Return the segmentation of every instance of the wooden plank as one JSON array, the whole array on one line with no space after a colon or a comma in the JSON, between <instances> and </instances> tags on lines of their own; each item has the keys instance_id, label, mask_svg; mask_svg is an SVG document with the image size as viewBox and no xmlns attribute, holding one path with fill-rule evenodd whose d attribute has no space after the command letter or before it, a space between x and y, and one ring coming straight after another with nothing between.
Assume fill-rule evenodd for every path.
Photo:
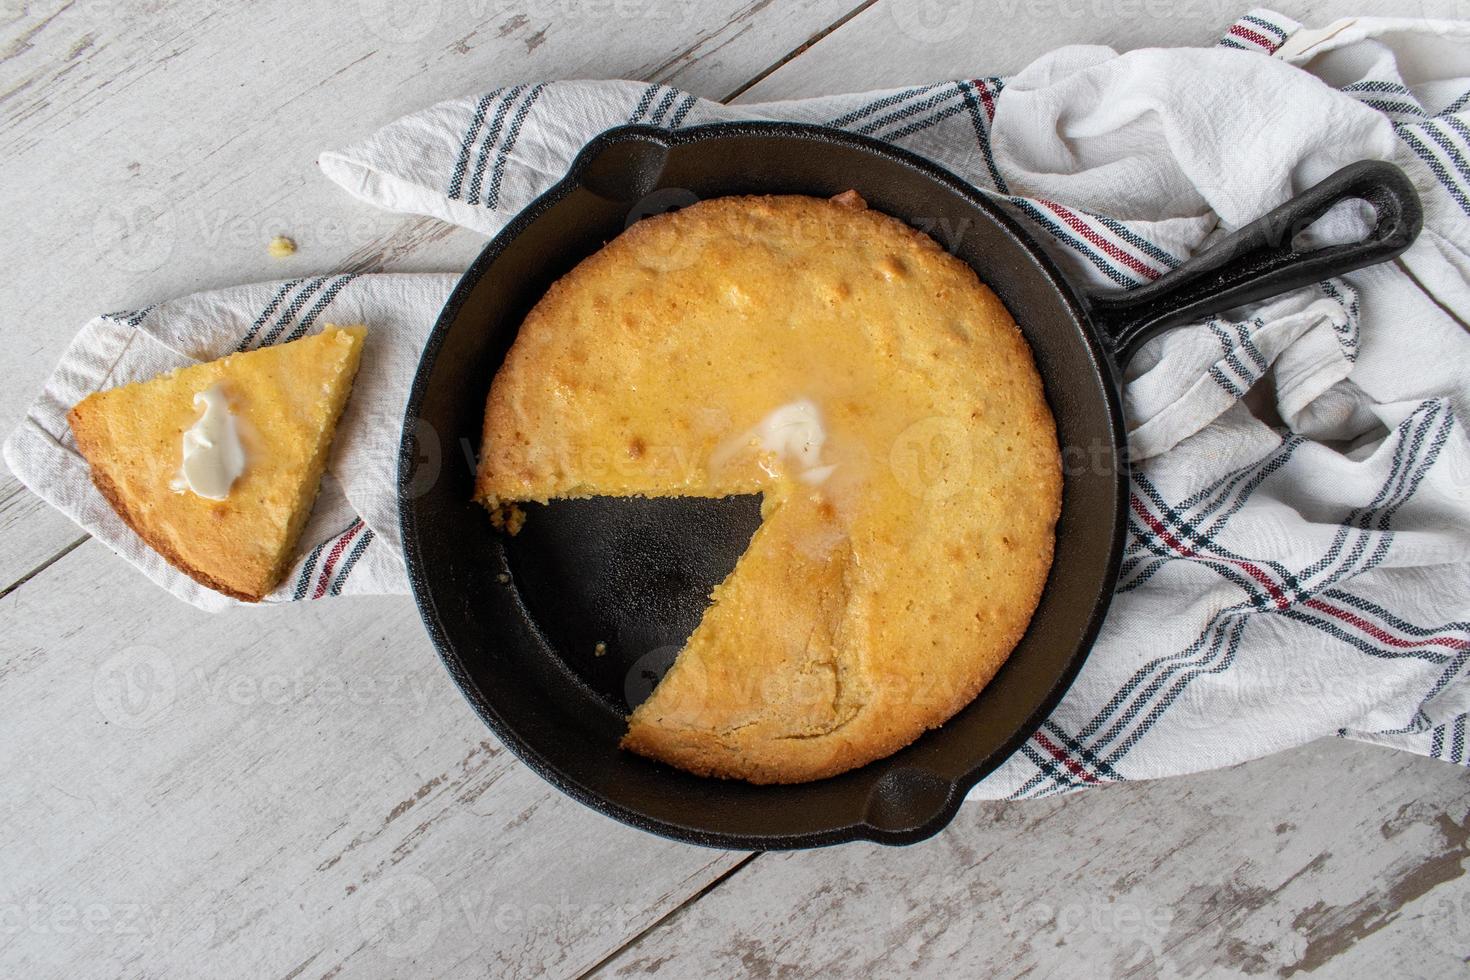
<instances>
[{"instance_id":1,"label":"wooden plank","mask_svg":"<svg viewBox=\"0 0 1470 980\"><path fill-rule=\"evenodd\" d=\"M1029 2L1025 0L990 4L961 0L940 0L918 3L907 0L881 0L739 95L737 102L760 102L927 83L952 78L1013 74L1044 54L1069 44L1103 45L1121 52L1142 47L1210 46L1250 4L1216 3L1181 5L1164 0L1106 3ZM1457 19L1464 16L1463 6L1452 0L1426 0L1410 15L1399 0L1277 0L1265 6L1307 24L1322 25L1347 16L1418 16Z\"/></svg>"},{"instance_id":2,"label":"wooden plank","mask_svg":"<svg viewBox=\"0 0 1470 980\"><path fill-rule=\"evenodd\" d=\"M10 475L0 470L0 595L54 559L58 553L80 542L86 535L66 517L32 494Z\"/></svg>"},{"instance_id":3,"label":"wooden plank","mask_svg":"<svg viewBox=\"0 0 1470 980\"><path fill-rule=\"evenodd\" d=\"M812 852L761 855L692 906L682 909L602 967L597 975L634 976L653 970L675 977L810 974L835 977L922 976L1233 976L1237 975L1458 976L1470 951L1470 880L1463 875L1470 849L1470 773L1447 764L1335 740L1235 768L1183 779L1125 785L1024 804L970 803L942 836L905 850L859 845Z\"/></svg>"},{"instance_id":4,"label":"wooden plank","mask_svg":"<svg viewBox=\"0 0 1470 980\"><path fill-rule=\"evenodd\" d=\"M81 323L101 312L138 307L171 296L244 282L345 270L446 271L465 267L484 242L477 236L430 220L390 214L364 206L328 182L314 166L318 152L358 140L393 119L443 99L529 78L628 77L669 82L715 98L729 92L848 11L859 0L720 0L694 5L661 0L546 5L520 0L465 0L404 6L371 0L341 6L270 0L249 4L78 4L42 1L0 27L0 169L12 228L1 239L0 342L9 383L0 389L0 433L13 427ZM21 572L0 576L0 589L76 540L69 527L38 526L12 547L9 521L0 526L0 552L16 551ZM264 247L277 232L292 235L301 250L288 260L271 259Z\"/></svg>"},{"instance_id":5,"label":"wooden plank","mask_svg":"<svg viewBox=\"0 0 1470 980\"><path fill-rule=\"evenodd\" d=\"M92 540L47 569L43 583L0 599L0 771L5 773L0 808L0 973L13 976L175 975L408 974L577 975L681 903L744 856L673 844L623 827L568 800L519 763L484 730L441 669L408 599L345 600L215 617L169 602Z\"/></svg>"}]
</instances>

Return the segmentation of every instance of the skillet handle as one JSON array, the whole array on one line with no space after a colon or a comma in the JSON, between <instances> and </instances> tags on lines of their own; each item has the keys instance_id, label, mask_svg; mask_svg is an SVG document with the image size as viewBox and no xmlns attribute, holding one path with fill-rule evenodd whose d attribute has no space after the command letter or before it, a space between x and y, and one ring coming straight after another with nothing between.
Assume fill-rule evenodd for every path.
<instances>
[{"instance_id":1,"label":"skillet handle","mask_svg":"<svg viewBox=\"0 0 1470 980\"><path fill-rule=\"evenodd\" d=\"M1382 161L1363 161L1346 166L1309 189L1233 233L1154 282L1119 295L1095 295L1086 299L1090 316L1107 339L1119 364L1125 364L1144 342L1168 328L1396 257L1410 246L1422 228L1422 207L1412 185L1400 168ZM1336 204L1357 198L1371 205L1376 214L1375 225L1364 240L1298 252L1293 246L1294 238Z\"/></svg>"}]
</instances>

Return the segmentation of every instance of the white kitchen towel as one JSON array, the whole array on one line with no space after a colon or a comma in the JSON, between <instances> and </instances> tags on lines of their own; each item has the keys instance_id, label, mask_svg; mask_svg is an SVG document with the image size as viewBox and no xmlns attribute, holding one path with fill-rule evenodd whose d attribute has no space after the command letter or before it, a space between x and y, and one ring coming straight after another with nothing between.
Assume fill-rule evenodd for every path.
<instances>
[{"instance_id":1,"label":"white kitchen towel","mask_svg":"<svg viewBox=\"0 0 1470 980\"><path fill-rule=\"evenodd\" d=\"M173 594L203 609L220 610L245 605L200 585L176 570L132 532L91 484L87 463L78 454L65 415L74 404L95 391L146 379L175 368L294 339L329 323L370 325L358 375L333 442L331 459L294 568L264 602L271 603L344 595L407 592L397 529L395 483L398 445L408 385L427 334L459 276L455 275L339 274L228 288L167 301L145 309L101 314L82 328L25 418L4 445L6 463L19 480Z\"/></svg>"},{"instance_id":2,"label":"white kitchen towel","mask_svg":"<svg viewBox=\"0 0 1470 980\"><path fill-rule=\"evenodd\" d=\"M489 234L558 179L589 137L629 122L674 128L721 120L782 119L828 124L897 143L953 170L1028 220L1075 279L1101 291L1153 281L1208 243L1356 159L1389 159L1408 171L1426 206L1425 232L1403 258L1166 334L1146 346L1129 368L1125 404L1136 467L1125 565L1112 612L1082 673L1049 722L974 795L1021 798L1226 765L1337 733L1465 763L1470 687L1470 446L1462 421L1470 407L1470 24L1354 18L1313 31L1265 10L1232 24L1217 48L1116 52L1096 46L1059 49L1010 78L973 78L868 94L742 106L716 104L662 85L627 82L555 82L512 86L428 108L319 161L328 177L373 205L430 215ZM374 332L301 564L273 600L404 590L391 495L397 427L416 355L452 277L343 275L209 293L90 323L5 451L23 481L178 595L202 605L228 604L171 571L132 537L91 490L64 423L65 407L94 388L309 330L314 323L365 320ZM1361 230L1361 215L1343 208L1312 230L1335 239Z\"/></svg>"}]
</instances>

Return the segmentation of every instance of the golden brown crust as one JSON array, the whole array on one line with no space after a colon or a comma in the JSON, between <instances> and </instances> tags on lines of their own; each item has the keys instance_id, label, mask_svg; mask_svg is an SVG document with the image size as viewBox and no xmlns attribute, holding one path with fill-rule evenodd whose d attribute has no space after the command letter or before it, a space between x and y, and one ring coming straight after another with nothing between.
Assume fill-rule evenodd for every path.
<instances>
[{"instance_id":1,"label":"golden brown crust","mask_svg":"<svg viewBox=\"0 0 1470 980\"><path fill-rule=\"evenodd\" d=\"M623 747L697 773L771 784L828 777L897 751L971 702L1001 666L1028 626L1052 560L1062 481L1055 429L1030 350L1003 305L966 265L918 230L869 209L851 192L830 201L799 197L720 198L640 222L557 282L525 319L488 396L476 496L490 506L567 496L764 494L763 523L664 680L631 717ZM819 406L830 436L823 460L836 466L825 483L805 484L785 463L739 447L770 411L800 398Z\"/></svg>"},{"instance_id":2,"label":"golden brown crust","mask_svg":"<svg viewBox=\"0 0 1470 980\"><path fill-rule=\"evenodd\" d=\"M205 587L240 601L259 602L266 593L253 595L240 591L192 566L164 537L155 534L145 525L136 519L112 479L97 467L89 467L93 484L120 518L150 547L174 567ZM68 414L68 419L77 442L84 456L89 456L89 445L96 452L95 444L90 441L90 432L85 418L79 417L75 407Z\"/></svg>"},{"instance_id":3,"label":"golden brown crust","mask_svg":"<svg viewBox=\"0 0 1470 980\"><path fill-rule=\"evenodd\" d=\"M295 544L316 499L336 423L344 408L358 364L365 328L326 326L320 334L182 369L146 381L93 393L70 410L67 418L94 485L119 517L150 547L174 567L205 587L242 601L257 602L269 595L289 569ZM224 501L212 501L169 487L179 466L182 433L198 419L193 396L212 386L222 386L237 422L248 462Z\"/></svg>"}]
</instances>

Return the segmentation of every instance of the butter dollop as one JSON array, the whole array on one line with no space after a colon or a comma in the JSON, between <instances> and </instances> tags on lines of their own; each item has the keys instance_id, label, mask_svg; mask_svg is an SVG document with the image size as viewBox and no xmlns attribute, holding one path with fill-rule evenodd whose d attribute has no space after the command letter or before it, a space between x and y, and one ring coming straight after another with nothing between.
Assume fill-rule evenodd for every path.
<instances>
[{"instance_id":1,"label":"butter dollop","mask_svg":"<svg viewBox=\"0 0 1470 980\"><path fill-rule=\"evenodd\" d=\"M785 460L794 466L800 479L811 484L820 484L830 475L835 467L820 463L821 452L826 441L826 432L819 407L809 399L801 399L778 407L767 415L756 428L755 434L762 448L768 453Z\"/></svg>"},{"instance_id":2,"label":"butter dollop","mask_svg":"<svg viewBox=\"0 0 1470 980\"><path fill-rule=\"evenodd\" d=\"M226 499L233 484L243 471L245 464L245 453L239 437L236 420L229 410L228 402L219 384L193 395L194 407L203 409L201 416L182 436L182 464L170 485L173 490L181 493L187 490L201 497L217 501Z\"/></svg>"},{"instance_id":3,"label":"butter dollop","mask_svg":"<svg viewBox=\"0 0 1470 980\"><path fill-rule=\"evenodd\" d=\"M711 466L719 468L747 447L756 447L762 456L758 463L771 477L779 476L777 461L789 465L803 482L814 485L824 482L834 472L835 466L821 464L821 455L827 436L820 409L809 399L800 399L780 406L770 412L752 429L722 446L712 457Z\"/></svg>"}]
</instances>

